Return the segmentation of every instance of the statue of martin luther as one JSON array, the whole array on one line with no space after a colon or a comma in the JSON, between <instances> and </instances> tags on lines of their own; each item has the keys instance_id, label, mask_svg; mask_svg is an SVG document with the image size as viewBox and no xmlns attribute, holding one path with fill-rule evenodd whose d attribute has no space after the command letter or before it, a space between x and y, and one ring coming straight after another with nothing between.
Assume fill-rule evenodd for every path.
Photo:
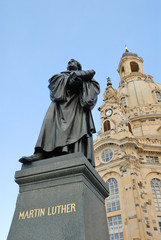
<instances>
[{"instance_id":1,"label":"statue of martin luther","mask_svg":"<svg viewBox=\"0 0 161 240\"><path fill-rule=\"evenodd\" d=\"M94 160L94 156L92 134L95 133L95 128L92 116L91 111L95 105L97 100L97 95L99 94L100 90L99 84L93 79L95 72L94 70L82 71L82 67L80 63L73 59L68 62L67 71L55 75L49 79L49 84L51 103L45 117L35 149L34 154L28 157L22 157L19 161L22 163L29 163L33 161L41 160L47 158L75 152L82 152L94 167L95 165Z\"/></svg>"}]
</instances>

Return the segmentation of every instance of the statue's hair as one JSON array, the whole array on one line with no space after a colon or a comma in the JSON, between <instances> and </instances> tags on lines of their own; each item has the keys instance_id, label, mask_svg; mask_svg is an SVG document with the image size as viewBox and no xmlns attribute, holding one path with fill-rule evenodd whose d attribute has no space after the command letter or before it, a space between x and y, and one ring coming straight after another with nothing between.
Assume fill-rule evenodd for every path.
<instances>
[{"instance_id":1,"label":"statue's hair","mask_svg":"<svg viewBox=\"0 0 161 240\"><path fill-rule=\"evenodd\" d=\"M82 70L82 67L80 63L74 59L70 59L73 60L77 63L78 69L78 70ZM70 70L68 68L67 66L67 70Z\"/></svg>"}]
</instances>

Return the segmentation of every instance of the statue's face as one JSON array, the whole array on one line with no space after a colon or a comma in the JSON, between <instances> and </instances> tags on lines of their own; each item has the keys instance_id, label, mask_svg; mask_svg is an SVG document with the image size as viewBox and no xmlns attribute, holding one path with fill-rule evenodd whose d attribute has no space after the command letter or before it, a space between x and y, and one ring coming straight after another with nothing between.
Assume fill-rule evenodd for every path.
<instances>
[{"instance_id":1,"label":"statue's face","mask_svg":"<svg viewBox=\"0 0 161 240\"><path fill-rule=\"evenodd\" d=\"M72 59L68 62L68 67L66 68L70 71L74 70L72 71L78 70L78 66L77 62L73 59Z\"/></svg>"}]
</instances>

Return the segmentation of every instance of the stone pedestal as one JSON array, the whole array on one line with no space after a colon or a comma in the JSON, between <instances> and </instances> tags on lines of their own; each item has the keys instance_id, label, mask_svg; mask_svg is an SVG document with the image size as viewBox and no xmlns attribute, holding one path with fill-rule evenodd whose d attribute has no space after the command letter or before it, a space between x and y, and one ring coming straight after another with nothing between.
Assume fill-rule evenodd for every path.
<instances>
[{"instance_id":1,"label":"stone pedestal","mask_svg":"<svg viewBox=\"0 0 161 240\"><path fill-rule=\"evenodd\" d=\"M22 169L15 174L15 181L20 185L20 192L18 196L15 212L7 240L109 240L106 220L105 207L105 199L108 195L108 190L106 185L102 179L81 152L67 155L43 160L31 163L32 164L23 164Z\"/></svg>"}]
</instances>

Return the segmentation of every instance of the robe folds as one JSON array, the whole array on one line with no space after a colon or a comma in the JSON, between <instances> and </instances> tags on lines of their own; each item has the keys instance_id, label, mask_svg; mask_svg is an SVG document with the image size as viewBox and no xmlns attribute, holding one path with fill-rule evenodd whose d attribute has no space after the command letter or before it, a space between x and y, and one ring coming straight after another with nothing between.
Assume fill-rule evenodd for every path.
<instances>
[{"instance_id":1,"label":"robe folds","mask_svg":"<svg viewBox=\"0 0 161 240\"><path fill-rule=\"evenodd\" d=\"M60 74L54 75L49 81L50 96L52 101L46 114L35 149L40 149L46 152L52 152L58 155L64 152L65 153L82 152L94 166L93 144L92 137L92 133L95 133L95 128L92 116L91 111L95 105L97 100L97 96L100 91L99 84L95 80L83 81L81 86L74 90L70 88L69 83L69 79L70 71L67 71Z\"/></svg>"}]
</instances>

